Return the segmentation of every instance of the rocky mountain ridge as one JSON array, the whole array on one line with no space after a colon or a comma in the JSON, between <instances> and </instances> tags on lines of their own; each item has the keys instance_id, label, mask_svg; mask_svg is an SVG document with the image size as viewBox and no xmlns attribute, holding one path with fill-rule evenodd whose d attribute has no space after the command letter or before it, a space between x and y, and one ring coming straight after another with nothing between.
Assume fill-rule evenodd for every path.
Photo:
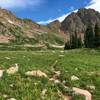
<instances>
[{"instance_id":1,"label":"rocky mountain ridge","mask_svg":"<svg viewBox=\"0 0 100 100\"><path fill-rule=\"evenodd\" d=\"M57 19L56 21L49 23L50 24L43 26L45 25L40 25L36 23L29 19L22 19L18 18L13 14L10 11L3 9L0 8L0 44L19 45L29 46L30 47L34 45L37 47L40 46L38 47L48 48L48 46L59 47L63 45L69 40L70 40L70 35L73 34L77 34L78 37L81 37L83 43L84 41L84 35L87 27L90 25L94 28L96 23L97 24L100 26L100 13L96 11L93 9L88 9L82 8L77 11L79 12L74 13L74 12L67 16L64 21L60 23Z\"/></svg>"},{"instance_id":2,"label":"rocky mountain ridge","mask_svg":"<svg viewBox=\"0 0 100 100\"><path fill-rule=\"evenodd\" d=\"M69 35L70 34L74 34L75 32L79 35L78 36L82 38L83 41L84 39L84 35L86 30L89 25L91 25L93 28L93 30L95 26L97 23L99 27L100 25L100 13L94 10L95 9L90 9L82 8L77 11L79 12L74 13L74 12L70 14L70 15L65 18L65 19L61 24L61 30L63 30L65 34Z\"/></svg>"}]
</instances>

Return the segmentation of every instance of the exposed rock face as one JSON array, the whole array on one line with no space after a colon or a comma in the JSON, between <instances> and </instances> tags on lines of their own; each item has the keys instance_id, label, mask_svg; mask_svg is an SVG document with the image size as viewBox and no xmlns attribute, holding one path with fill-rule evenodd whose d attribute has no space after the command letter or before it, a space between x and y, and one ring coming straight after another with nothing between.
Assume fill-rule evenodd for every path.
<instances>
[{"instance_id":1,"label":"exposed rock face","mask_svg":"<svg viewBox=\"0 0 100 100\"><path fill-rule=\"evenodd\" d=\"M79 9L79 12L78 10L77 14L81 19L84 25L87 26L89 24L93 26L93 28L96 23L100 24L100 13L92 9L87 9L83 8L85 9Z\"/></svg>"},{"instance_id":2,"label":"exposed rock face","mask_svg":"<svg viewBox=\"0 0 100 100\"><path fill-rule=\"evenodd\" d=\"M66 18L61 24L61 31L62 29L65 33L66 34L70 33L68 34L74 34L76 32L80 37L81 35L83 39L83 36L88 25L92 25L93 29L95 25L95 24L99 24L100 26L100 13L92 9L88 9L82 8L83 9L78 9L80 10L76 13L73 13L71 14L67 17Z\"/></svg>"},{"instance_id":3,"label":"exposed rock face","mask_svg":"<svg viewBox=\"0 0 100 100\"><path fill-rule=\"evenodd\" d=\"M60 26L61 28L61 23L57 20L55 20L55 21L48 24L48 26L51 30L55 32L59 32Z\"/></svg>"},{"instance_id":4,"label":"exposed rock face","mask_svg":"<svg viewBox=\"0 0 100 100\"><path fill-rule=\"evenodd\" d=\"M61 26L62 30L64 30L66 32L76 32L74 31L79 32L83 32L84 30L84 25L81 19L76 13L73 13L70 15L63 21Z\"/></svg>"}]
</instances>

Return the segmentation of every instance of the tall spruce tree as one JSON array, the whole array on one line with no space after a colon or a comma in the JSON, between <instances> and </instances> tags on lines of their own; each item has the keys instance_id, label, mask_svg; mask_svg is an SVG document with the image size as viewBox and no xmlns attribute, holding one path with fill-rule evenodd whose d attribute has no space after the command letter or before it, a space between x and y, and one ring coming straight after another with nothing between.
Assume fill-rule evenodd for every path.
<instances>
[{"instance_id":1,"label":"tall spruce tree","mask_svg":"<svg viewBox=\"0 0 100 100\"><path fill-rule=\"evenodd\" d=\"M75 49L76 47L76 39L73 33L72 35L71 46L72 49Z\"/></svg>"},{"instance_id":2,"label":"tall spruce tree","mask_svg":"<svg viewBox=\"0 0 100 100\"><path fill-rule=\"evenodd\" d=\"M93 48L94 46L94 33L93 29L91 25L89 25L86 30L84 38L85 39L84 42L86 48Z\"/></svg>"},{"instance_id":3,"label":"tall spruce tree","mask_svg":"<svg viewBox=\"0 0 100 100\"><path fill-rule=\"evenodd\" d=\"M82 40L80 36L77 40L78 42L78 48L82 48Z\"/></svg>"},{"instance_id":4,"label":"tall spruce tree","mask_svg":"<svg viewBox=\"0 0 100 100\"><path fill-rule=\"evenodd\" d=\"M74 42L75 48L76 48L80 47L78 45L78 39L77 32L75 32L75 36L74 39L75 37Z\"/></svg>"},{"instance_id":5,"label":"tall spruce tree","mask_svg":"<svg viewBox=\"0 0 100 100\"><path fill-rule=\"evenodd\" d=\"M66 42L65 45L64 50L72 49L71 48L70 41Z\"/></svg>"},{"instance_id":6,"label":"tall spruce tree","mask_svg":"<svg viewBox=\"0 0 100 100\"><path fill-rule=\"evenodd\" d=\"M94 43L95 47L100 47L100 29L97 23L95 26L94 33L95 31L94 39Z\"/></svg>"},{"instance_id":7,"label":"tall spruce tree","mask_svg":"<svg viewBox=\"0 0 100 100\"><path fill-rule=\"evenodd\" d=\"M82 47L82 43L81 38L78 38L76 31L75 34L70 34L70 42L69 40L66 44L65 42L65 46L64 49L67 50L65 49L70 49L81 48Z\"/></svg>"},{"instance_id":8,"label":"tall spruce tree","mask_svg":"<svg viewBox=\"0 0 100 100\"><path fill-rule=\"evenodd\" d=\"M82 46L81 36L80 38L79 36L78 38L77 33L76 31L74 35L72 35L72 48L75 48L73 49L77 48L81 48Z\"/></svg>"}]
</instances>

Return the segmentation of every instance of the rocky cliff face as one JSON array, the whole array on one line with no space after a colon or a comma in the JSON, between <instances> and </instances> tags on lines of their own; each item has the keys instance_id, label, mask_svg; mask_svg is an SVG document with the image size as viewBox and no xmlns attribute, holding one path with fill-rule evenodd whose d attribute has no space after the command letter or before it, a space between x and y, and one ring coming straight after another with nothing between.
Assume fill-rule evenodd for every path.
<instances>
[{"instance_id":1,"label":"rocky cliff face","mask_svg":"<svg viewBox=\"0 0 100 100\"><path fill-rule=\"evenodd\" d=\"M54 32L58 33L61 26L61 23L57 20L55 20L55 21L48 24L47 26Z\"/></svg>"},{"instance_id":2,"label":"rocky cliff face","mask_svg":"<svg viewBox=\"0 0 100 100\"><path fill-rule=\"evenodd\" d=\"M96 24L100 25L100 13L92 9L88 9L82 8L83 9L79 9L78 12L70 14L69 16L65 18L65 19L61 24L61 30L63 30L65 34L72 34L77 33L79 37L80 36L81 36L83 40L84 38L84 34L86 30L86 27L87 29L88 25L91 25L94 29L94 27Z\"/></svg>"}]
</instances>

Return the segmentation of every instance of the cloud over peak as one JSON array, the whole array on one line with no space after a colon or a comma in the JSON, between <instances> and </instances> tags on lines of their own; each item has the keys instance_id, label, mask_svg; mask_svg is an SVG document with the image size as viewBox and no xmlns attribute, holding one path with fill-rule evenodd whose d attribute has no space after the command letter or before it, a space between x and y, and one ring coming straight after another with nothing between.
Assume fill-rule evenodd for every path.
<instances>
[{"instance_id":1,"label":"cloud over peak","mask_svg":"<svg viewBox=\"0 0 100 100\"><path fill-rule=\"evenodd\" d=\"M92 8L100 12L100 0L91 0L90 4L88 4L90 5L85 8Z\"/></svg>"},{"instance_id":2,"label":"cloud over peak","mask_svg":"<svg viewBox=\"0 0 100 100\"><path fill-rule=\"evenodd\" d=\"M90 3L84 8L91 8L96 10L100 12L100 0L91 0ZM40 21L39 24L47 24L55 20L59 20L61 22L72 12L76 12L78 10L73 10L72 8L71 12L68 13L63 15L60 17L53 19L52 19L45 21Z\"/></svg>"},{"instance_id":3,"label":"cloud over peak","mask_svg":"<svg viewBox=\"0 0 100 100\"><path fill-rule=\"evenodd\" d=\"M44 0L0 0L0 7L3 8L9 9L16 8L25 8L31 6L36 6L40 5L40 3Z\"/></svg>"}]
</instances>

